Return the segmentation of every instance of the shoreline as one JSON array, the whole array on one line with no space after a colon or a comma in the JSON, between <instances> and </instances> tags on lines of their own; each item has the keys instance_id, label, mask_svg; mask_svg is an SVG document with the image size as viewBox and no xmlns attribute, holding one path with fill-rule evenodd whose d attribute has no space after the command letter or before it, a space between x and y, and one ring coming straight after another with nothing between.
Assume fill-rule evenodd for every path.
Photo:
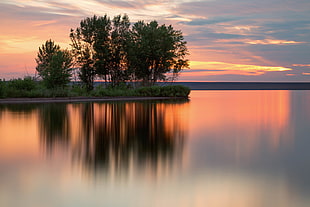
<instances>
[{"instance_id":1,"label":"shoreline","mask_svg":"<svg viewBox=\"0 0 310 207\"><path fill-rule=\"evenodd\" d=\"M182 85L188 87L193 91L198 90L205 90L209 91L218 90L310 90L310 82L174 82L167 85ZM0 99L0 104L17 104L40 103L67 103L90 102L96 102L119 101L125 101L164 100L172 100L189 99L189 97L154 97L132 96L104 97L86 97L65 97L43 98L6 98Z\"/></svg>"},{"instance_id":2,"label":"shoreline","mask_svg":"<svg viewBox=\"0 0 310 207\"><path fill-rule=\"evenodd\" d=\"M57 97L53 98L8 98L0 99L0 104L20 104L41 103L70 103L91 102L99 102L118 101L137 101L142 100L140 101L151 100L174 100L187 99L189 98L181 97Z\"/></svg>"}]
</instances>

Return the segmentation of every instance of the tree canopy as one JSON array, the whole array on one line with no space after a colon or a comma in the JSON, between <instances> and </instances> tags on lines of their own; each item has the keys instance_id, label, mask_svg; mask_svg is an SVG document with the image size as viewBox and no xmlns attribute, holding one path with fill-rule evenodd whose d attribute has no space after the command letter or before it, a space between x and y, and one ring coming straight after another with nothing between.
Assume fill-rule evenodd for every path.
<instances>
[{"instance_id":1,"label":"tree canopy","mask_svg":"<svg viewBox=\"0 0 310 207\"><path fill-rule=\"evenodd\" d=\"M141 81L147 84L153 84L158 81L163 80L171 80L176 78L182 69L188 67L188 60L185 58L188 52L184 38L181 31L173 29L172 25L159 25L157 21L153 21L149 23L142 21L137 22L131 27L129 19L127 15L121 15L115 16L112 20L107 15L103 16L95 16L86 18L80 22L80 26L75 29L71 29L70 37L72 44L72 50L80 67L80 79L91 89L95 77L98 76L106 81L116 84L126 81Z\"/></svg>"},{"instance_id":2,"label":"tree canopy","mask_svg":"<svg viewBox=\"0 0 310 207\"><path fill-rule=\"evenodd\" d=\"M45 84L48 88L64 87L68 83L70 82L71 72L71 66L73 65L73 61L72 56L70 51L66 50L61 50L59 45L57 45L51 40L47 40L39 49L36 60L37 64L36 70L37 70L39 75L43 80Z\"/></svg>"},{"instance_id":3,"label":"tree canopy","mask_svg":"<svg viewBox=\"0 0 310 207\"><path fill-rule=\"evenodd\" d=\"M185 58L188 52L184 38L180 30L176 30L170 25L161 25L155 20L148 23L140 20L131 26L128 15L119 15L111 19L107 15L101 16L95 16L82 19L78 28L72 29L70 33L72 51L63 50L51 40L47 40L39 49L38 55L36 59L37 65L36 69L40 75L49 87L62 86L70 81L71 73L71 68L73 64L78 68L78 76L88 90L92 90L94 81L97 77L115 85L127 81L141 82L144 84L152 85L158 81L175 80L181 70L188 67L188 60Z\"/></svg>"},{"instance_id":4,"label":"tree canopy","mask_svg":"<svg viewBox=\"0 0 310 207\"><path fill-rule=\"evenodd\" d=\"M159 25L157 21L153 21L149 23L139 21L133 25L131 32L132 43L131 44L131 52L129 56L129 61L133 71L137 80L142 80L145 82L149 82L154 83L159 80L167 80L167 73L172 73L175 78L182 68L188 67L188 61L184 58L187 54L186 42L185 42L181 32L182 31L174 30L172 26Z\"/></svg>"}]
</instances>

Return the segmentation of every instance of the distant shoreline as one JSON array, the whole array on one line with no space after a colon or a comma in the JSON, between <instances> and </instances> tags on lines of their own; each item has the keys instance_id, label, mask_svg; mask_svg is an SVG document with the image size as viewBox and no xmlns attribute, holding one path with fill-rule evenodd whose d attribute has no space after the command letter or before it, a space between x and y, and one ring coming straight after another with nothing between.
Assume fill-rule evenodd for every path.
<instances>
[{"instance_id":1,"label":"distant shoreline","mask_svg":"<svg viewBox=\"0 0 310 207\"><path fill-rule=\"evenodd\" d=\"M183 85L188 87L192 90L310 90L310 82L172 82L174 83L169 83L167 84L178 85Z\"/></svg>"}]
</instances>

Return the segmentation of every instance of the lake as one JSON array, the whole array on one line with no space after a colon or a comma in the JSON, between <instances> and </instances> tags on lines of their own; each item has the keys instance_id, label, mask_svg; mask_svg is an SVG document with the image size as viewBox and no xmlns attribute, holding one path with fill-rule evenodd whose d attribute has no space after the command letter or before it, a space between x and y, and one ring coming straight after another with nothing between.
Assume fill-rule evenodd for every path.
<instances>
[{"instance_id":1,"label":"lake","mask_svg":"<svg viewBox=\"0 0 310 207\"><path fill-rule=\"evenodd\" d=\"M0 206L19 207L117 206L152 207L172 206L223 207L266 207L271 206L292 207L310 207L310 91L267 90L239 91L192 91L189 100L141 101L88 103L13 104L0 106Z\"/></svg>"}]
</instances>

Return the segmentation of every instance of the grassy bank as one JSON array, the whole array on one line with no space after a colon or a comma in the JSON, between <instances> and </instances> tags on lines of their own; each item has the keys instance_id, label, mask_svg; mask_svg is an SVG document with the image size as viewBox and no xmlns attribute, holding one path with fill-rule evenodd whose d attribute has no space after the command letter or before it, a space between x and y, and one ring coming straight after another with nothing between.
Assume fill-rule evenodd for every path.
<instances>
[{"instance_id":1,"label":"grassy bank","mask_svg":"<svg viewBox=\"0 0 310 207\"><path fill-rule=\"evenodd\" d=\"M25 78L23 79L16 79L8 81L4 81L0 80L0 98L39 98L62 97L78 97L82 96L87 97L126 97L130 96L145 97L188 97L190 90L189 88L181 85L165 86L160 86L140 87L134 88L128 85L124 84L117 86L113 87L109 85L106 86L102 85L97 86L93 91L87 91L85 87L77 84L70 85L64 88L59 88L49 89L45 87L43 83L39 81L35 81L30 78Z\"/></svg>"}]
</instances>

